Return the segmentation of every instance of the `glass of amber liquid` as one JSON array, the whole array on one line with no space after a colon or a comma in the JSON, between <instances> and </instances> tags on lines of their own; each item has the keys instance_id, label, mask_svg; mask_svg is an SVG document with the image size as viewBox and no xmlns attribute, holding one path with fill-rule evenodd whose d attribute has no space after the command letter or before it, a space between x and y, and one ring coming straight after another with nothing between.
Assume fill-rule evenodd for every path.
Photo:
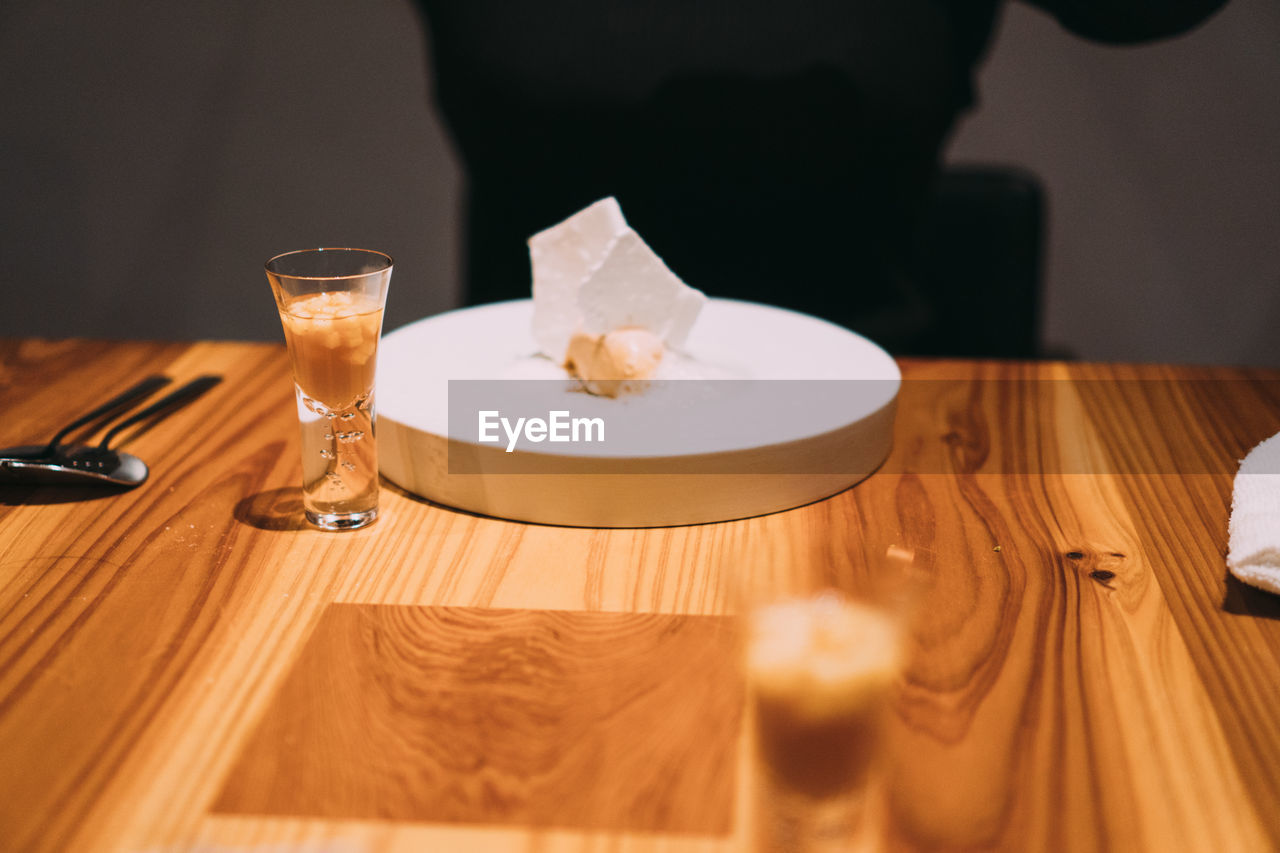
<instances>
[{"instance_id":1,"label":"glass of amber liquid","mask_svg":"<svg viewBox=\"0 0 1280 853\"><path fill-rule=\"evenodd\" d=\"M871 785L881 757L885 718L891 689L900 669L900 639L897 621L882 610L829 589L815 596L778 601L755 609L750 615L746 667L753 707L755 745L760 781L755 849L765 851L838 851L875 849L877 845L866 816Z\"/></svg>"},{"instance_id":2,"label":"glass of amber liquid","mask_svg":"<svg viewBox=\"0 0 1280 853\"><path fill-rule=\"evenodd\" d=\"M392 257L380 252L347 248L327 248L284 253L267 261L265 267L277 304L292 365L301 431L304 511L309 522L324 530L356 529L374 522L378 512L378 471L375 432L376 415L374 392L375 367L387 290L393 267Z\"/></svg>"}]
</instances>

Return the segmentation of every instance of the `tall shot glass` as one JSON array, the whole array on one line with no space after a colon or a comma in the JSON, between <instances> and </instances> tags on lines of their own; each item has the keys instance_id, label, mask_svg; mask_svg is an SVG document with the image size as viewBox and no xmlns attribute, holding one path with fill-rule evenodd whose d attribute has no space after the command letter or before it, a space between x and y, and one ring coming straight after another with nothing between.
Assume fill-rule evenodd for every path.
<instances>
[{"instance_id":1,"label":"tall shot glass","mask_svg":"<svg viewBox=\"0 0 1280 853\"><path fill-rule=\"evenodd\" d=\"M328 248L284 253L267 261L265 267L277 304L292 365L302 438L303 495L304 511L309 522L323 530L343 530L364 527L376 520L378 509L378 470L375 431L376 415L374 395L375 366L387 291L394 262L382 252L347 248Z\"/></svg>"}]
</instances>

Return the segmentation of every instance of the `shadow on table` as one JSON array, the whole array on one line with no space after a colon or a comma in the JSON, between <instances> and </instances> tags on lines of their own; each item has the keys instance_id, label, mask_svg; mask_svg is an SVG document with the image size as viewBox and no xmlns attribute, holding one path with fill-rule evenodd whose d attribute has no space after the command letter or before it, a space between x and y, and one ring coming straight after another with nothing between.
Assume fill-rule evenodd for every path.
<instances>
[{"instance_id":1,"label":"shadow on table","mask_svg":"<svg viewBox=\"0 0 1280 853\"><path fill-rule=\"evenodd\" d=\"M236 504L233 514L237 521L258 529L275 531L288 530L315 530L306 520L299 487L268 490L247 496ZM421 504L479 518L486 517L440 505L409 492L383 478L379 484L383 490L394 493Z\"/></svg>"},{"instance_id":2,"label":"shadow on table","mask_svg":"<svg viewBox=\"0 0 1280 853\"><path fill-rule=\"evenodd\" d=\"M461 509L437 502L414 493L383 477L380 480L380 489L384 492L390 492L416 504L441 510L458 515L487 520L504 520L466 510ZM518 522L522 524L527 524L530 522Z\"/></svg>"},{"instance_id":3,"label":"shadow on table","mask_svg":"<svg viewBox=\"0 0 1280 853\"><path fill-rule=\"evenodd\" d=\"M302 530L308 528L305 518L300 489L295 487L273 489L248 496L237 503L234 510L234 516L238 522L263 530Z\"/></svg>"},{"instance_id":4,"label":"shadow on table","mask_svg":"<svg viewBox=\"0 0 1280 853\"><path fill-rule=\"evenodd\" d=\"M380 488L385 492L392 492L412 502L456 515L492 522L503 522L533 527L547 527L576 529L574 525L565 525L543 522L508 519L492 515L487 515L437 502L409 491L389 480L384 477L380 480Z\"/></svg>"},{"instance_id":5,"label":"shadow on table","mask_svg":"<svg viewBox=\"0 0 1280 853\"><path fill-rule=\"evenodd\" d=\"M1226 576L1226 590L1223 602L1223 608L1225 612L1236 615L1245 615L1280 620L1280 596L1254 587L1244 583L1228 572Z\"/></svg>"},{"instance_id":6,"label":"shadow on table","mask_svg":"<svg viewBox=\"0 0 1280 853\"><path fill-rule=\"evenodd\" d=\"M27 505L49 505L98 500L113 497L129 491L131 487L123 487L92 485L59 485L53 486L11 485L0 485L0 505L10 506Z\"/></svg>"}]
</instances>

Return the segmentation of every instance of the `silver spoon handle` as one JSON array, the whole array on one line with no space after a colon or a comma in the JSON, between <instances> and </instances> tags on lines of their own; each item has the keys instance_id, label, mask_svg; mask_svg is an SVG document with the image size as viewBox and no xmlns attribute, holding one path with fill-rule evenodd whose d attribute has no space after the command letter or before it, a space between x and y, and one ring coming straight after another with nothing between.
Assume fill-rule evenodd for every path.
<instances>
[{"instance_id":1,"label":"silver spoon handle","mask_svg":"<svg viewBox=\"0 0 1280 853\"><path fill-rule=\"evenodd\" d=\"M112 439L125 429L147 419L180 405L186 401L198 396L221 381L222 377L218 375L204 375L190 382L112 427L104 436L99 445L99 449L106 450Z\"/></svg>"},{"instance_id":2,"label":"silver spoon handle","mask_svg":"<svg viewBox=\"0 0 1280 853\"><path fill-rule=\"evenodd\" d=\"M160 375L152 375L143 380L62 428L48 443L42 455L51 455L64 438L74 431L162 387L171 381L169 377Z\"/></svg>"}]
</instances>

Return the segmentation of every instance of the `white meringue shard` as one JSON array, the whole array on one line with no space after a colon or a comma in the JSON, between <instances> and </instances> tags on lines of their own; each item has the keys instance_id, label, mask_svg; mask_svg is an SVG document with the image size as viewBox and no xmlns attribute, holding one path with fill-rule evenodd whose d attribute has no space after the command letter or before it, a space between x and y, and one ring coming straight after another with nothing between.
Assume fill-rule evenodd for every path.
<instances>
[{"instance_id":1,"label":"white meringue shard","mask_svg":"<svg viewBox=\"0 0 1280 853\"><path fill-rule=\"evenodd\" d=\"M542 353L558 362L564 362L574 334L604 335L627 326L645 329L659 338L667 348L682 348L707 297L681 281L626 222L616 199L608 196L559 223L528 239L533 270L533 334Z\"/></svg>"}]
</instances>

